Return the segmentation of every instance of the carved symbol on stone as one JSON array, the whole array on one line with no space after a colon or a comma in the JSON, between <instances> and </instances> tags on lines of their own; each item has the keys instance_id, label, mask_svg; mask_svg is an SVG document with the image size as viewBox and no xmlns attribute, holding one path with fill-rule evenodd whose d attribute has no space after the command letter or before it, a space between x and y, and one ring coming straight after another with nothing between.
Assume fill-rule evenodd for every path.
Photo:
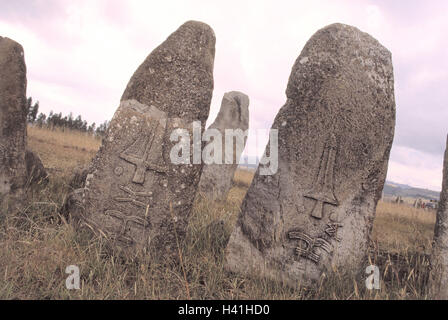
<instances>
[{"instance_id":1,"label":"carved symbol on stone","mask_svg":"<svg viewBox=\"0 0 448 320\"><path fill-rule=\"evenodd\" d=\"M319 172L313 188L303 196L316 201L310 215L318 219L322 219L323 215L324 204L329 204L335 206L339 205L338 201L335 196L333 190L334 186L333 177L333 173L335 161L336 147L336 137L332 134L324 149L321 161Z\"/></svg>"},{"instance_id":2,"label":"carved symbol on stone","mask_svg":"<svg viewBox=\"0 0 448 320\"><path fill-rule=\"evenodd\" d=\"M322 238L313 238L300 231L292 231L288 233L289 239L294 240L299 240L298 246L295 250L296 254L301 257L307 258L317 264L320 261L321 255L318 251L317 253L315 249L320 248L328 253L332 253L332 248L329 242Z\"/></svg>"},{"instance_id":3,"label":"carved symbol on stone","mask_svg":"<svg viewBox=\"0 0 448 320\"><path fill-rule=\"evenodd\" d=\"M119 186L120 189L128 194L128 197L117 197L113 198L118 202L129 202L139 207L146 208L148 204L145 203L139 200L139 198L144 197L150 197L152 196L152 192L147 192L149 193L143 192L138 192L134 191L128 187L123 186Z\"/></svg>"},{"instance_id":4,"label":"carved symbol on stone","mask_svg":"<svg viewBox=\"0 0 448 320\"><path fill-rule=\"evenodd\" d=\"M128 216L116 210L106 210L105 215L113 217L122 221L122 223L120 227L120 231L117 237L116 235L116 238L122 240L126 242L133 242L133 241L130 237L126 236L126 230L128 227L129 223L133 223L138 225L144 228L147 224L146 220L140 217L136 216Z\"/></svg>"},{"instance_id":5,"label":"carved symbol on stone","mask_svg":"<svg viewBox=\"0 0 448 320\"><path fill-rule=\"evenodd\" d=\"M143 184L145 180L146 170L152 170L161 173L165 173L168 171L165 164L160 165L158 164L148 162L148 156L150 155L154 140L157 134L162 135L157 129L159 128L159 121L149 136L147 135L142 135L126 150L120 154L120 158L136 166L135 173L132 182L139 184ZM143 155L135 154L130 151L131 150L138 153L140 150L144 150ZM156 122L152 122L155 124Z\"/></svg>"},{"instance_id":6,"label":"carved symbol on stone","mask_svg":"<svg viewBox=\"0 0 448 320\"><path fill-rule=\"evenodd\" d=\"M119 167L116 167L114 171L115 175L120 176L123 174L124 170L122 167L118 166Z\"/></svg>"},{"instance_id":7,"label":"carved symbol on stone","mask_svg":"<svg viewBox=\"0 0 448 320\"><path fill-rule=\"evenodd\" d=\"M337 238L337 233L338 229L342 227L343 225L339 223L329 223L326 228L325 231L325 232L329 237L334 238L338 242L342 240L338 237Z\"/></svg>"}]
</instances>

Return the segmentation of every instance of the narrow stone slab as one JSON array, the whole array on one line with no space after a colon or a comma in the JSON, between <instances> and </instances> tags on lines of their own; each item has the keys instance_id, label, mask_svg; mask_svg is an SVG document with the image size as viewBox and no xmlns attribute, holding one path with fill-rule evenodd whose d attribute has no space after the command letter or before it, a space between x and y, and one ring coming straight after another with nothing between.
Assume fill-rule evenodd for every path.
<instances>
[{"instance_id":1,"label":"narrow stone slab","mask_svg":"<svg viewBox=\"0 0 448 320\"><path fill-rule=\"evenodd\" d=\"M212 137L206 147L213 147L221 145L221 162L203 165L204 167L199 187L200 193L204 196L210 199L225 199L232 186L234 174L238 166L238 163L247 141L247 131L249 127L249 97L241 92L234 91L225 94L222 101L221 108L213 124L211 124L207 130ZM226 154L226 144L234 144L227 149L232 151ZM213 130L217 130L216 131L222 139L217 139ZM229 138L227 142L226 135L226 129ZM231 163L226 163L226 156L229 161ZM215 138L220 141L217 144Z\"/></svg>"},{"instance_id":2,"label":"narrow stone slab","mask_svg":"<svg viewBox=\"0 0 448 320\"><path fill-rule=\"evenodd\" d=\"M22 46L16 42L8 38L0 37L0 197L10 194L20 193L27 180L27 174L25 160L27 128L26 130L27 121L26 92L27 83L26 74L26 67L24 59L24 52Z\"/></svg>"},{"instance_id":3,"label":"narrow stone slab","mask_svg":"<svg viewBox=\"0 0 448 320\"><path fill-rule=\"evenodd\" d=\"M271 175L260 175L260 167L243 202L240 216L227 248L227 268L232 271L266 276L293 285L310 283L320 278L323 272L331 271L331 267L360 270L362 260L366 256L377 203L380 198L386 176L389 156L394 134L395 116L394 81L391 54L377 40L353 27L340 24L333 24L320 30L309 40L293 67L286 92L287 100L275 119L272 130L278 130L278 171Z\"/></svg>"},{"instance_id":4,"label":"narrow stone slab","mask_svg":"<svg viewBox=\"0 0 448 320\"><path fill-rule=\"evenodd\" d=\"M183 25L149 55L132 77L124 93L120 104L110 124L101 148L89 169L81 202L84 209L81 213L82 221L98 234L102 235L111 240L114 246L125 250L153 246L161 253L177 253L177 241L184 239L189 216L202 171L202 164L176 164L171 162L171 150L178 141L171 141L171 135L174 130L184 128L192 136L192 121L200 121L199 134L203 131L209 111L213 88L213 69L215 38L214 33L208 25L198 22L190 21Z\"/></svg>"},{"instance_id":5,"label":"narrow stone slab","mask_svg":"<svg viewBox=\"0 0 448 320\"><path fill-rule=\"evenodd\" d=\"M27 176L27 184L34 185L40 185L48 183L49 179L48 178L48 174L40 158L36 153L29 149L26 149L25 160Z\"/></svg>"},{"instance_id":6,"label":"narrow stone slab","mask_svg":"<svg viewBox=\"0 0 448 320\"><path fill-rule=\"evenodd\" d=\"M447 143L444 158L443 173L442 190L440 194L440 199L437 211L432 254L431 257L431 262L432 266L430 280L430 286L431 294L433 299L448 299L448 136L447 138Z\"/></svg>"}]
</instances>

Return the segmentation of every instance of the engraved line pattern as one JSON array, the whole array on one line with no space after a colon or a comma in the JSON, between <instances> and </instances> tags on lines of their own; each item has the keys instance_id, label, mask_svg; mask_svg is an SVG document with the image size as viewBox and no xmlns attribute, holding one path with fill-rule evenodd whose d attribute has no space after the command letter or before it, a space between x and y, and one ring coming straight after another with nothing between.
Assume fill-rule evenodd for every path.
<instances>
[{"instance_id":1,"label":"engraved line pattern","mask_svg":"<svg viewBox=\"0 0 448 320\"><path fill-rule=\"evenodd\" d=\"M146 220L140 217L136 216L127 216L119 211L115 210L107 210L105 213L106 216L110 216L115 218L121 220L122 222L118 236L116 237L117 239L121 238L127 241L133 241L130 237L126 236L126 230L128 226L129 223L134 223L142 227L146 227Z\"/></svg>"},{"instance_id":2,"label":"engraved line pattern","mask_svg":"<svg viewBox=\"0 0 448 320\"><path fill-rule=\"evenodd\" d=\"M337 233L338 229L342 227L343 225L339 223L329 223L326 228L325 231L325 232L328 236L332 238L334 237L336 241L340 242L341 240L341 238L337 237Z\"/></svg>"},{"instance_id":3,"label":"engraved line pattern","mask_svg":"<svg viewBox=\"0 0 448 320\"><path fill-rule=\"evenodd\" d=\"M145 203L139 200L138 201L138 197L148 197L152 196L152 192L147 192L149 193L143 192L137 192L132 190L128 187L123 186L119 186L120 189L125 192L130 196L126 197L115 197L114 200L118 202L124 203L129 202L139 207L146 208L148 204Z\"/></svg>"},{"instance_id":4,"label":"engraved line pattern","mask_svg":"<svg viewBox=\"0 0 448 320\"><path fill-rule=\"evenodd\" d=\"M296 240L300 241L295 251L297 255L303 257L312 261L317 264L320 260L321 254L315 251L318 247L328 253L332 253L332 248L329 242L322 238L313 238L302 232L298 231L291 231L288 235L289 239Z\"/></svg>"}]
</instances>

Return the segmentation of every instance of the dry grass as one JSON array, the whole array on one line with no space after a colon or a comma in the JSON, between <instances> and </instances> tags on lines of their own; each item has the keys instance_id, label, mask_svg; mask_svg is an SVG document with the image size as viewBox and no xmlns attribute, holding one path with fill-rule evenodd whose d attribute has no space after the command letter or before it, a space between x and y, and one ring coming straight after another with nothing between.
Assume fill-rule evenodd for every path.
<instances>
[{"instance_id":1,"label":"dry grass","mask_svg":"<svg viewBox=\"0 0 448 320\"><path fill-rule=\"evenodd\" d=\"M429 254L433 237L436 214L434 210L417 209L412 207L393 203L380 202L377 208L377 212L373 232L373 237L381 246L385 250L396 253L410 251L420 252Z\"/></svg>"},{"instance_id":2,"label":"dry grass","mask_svg":"<svg viewBox=\"0 0 448 320\"><path fill-rule=\"evenodd\" d=\"M234 185L239 187L242 188L247 189L250 185L252 182L255 172L255 170L246 170L240 169L236 171L234 178Z\"/></svg>"},{"instance_id":3,"label":"dry grass","mask_svg":"<svg viewBox=\"0 0 448 320\"><path fill-rule=\"evenodd\" d=\"M427 299L426 286L428 266L427 254L430 248L435 217L434 213L401 205L386 203L379 203L373 234L376 246L371 253L370 260L379 266L382 278L381 290L366 291L364 269L356 273L343 272L336 270L314 287L293 289L268 280L247 278L240 275L225 273L223 265L225 245L239 212L239 207L254 174L246 171L238 171L235 177L235 186L231 191L226 202L212 203L205 200L197 200L192 214L187 236L181 247L182 263L163 260L152 252L144 253L132 259L124 260L109 254L98 239L90 239L81 233L77 233L58 213L69 190L67 182L70 169L91 159L100 143L96 139L75 133L49 132L33 128L28 131L30 148L39 151L45 165L57 169L48 185L38 190L29 190L31 199L22 209L11 214L0 213L0 299L240 299ZM65 268L69 265L78 265L81 271L81 290L66 290L65 285Z\"/></svg>"},{"instance_id":4,"label":"dry grass","mask_svg":"<svg viewBox=\"0 0 448 320\"><path fill-rule=\"evenodd\" d=\"M93 157L96 153L102 141L89 134L76 131L59 129L51 130L44 128L32 127L28 127L28 144L30 148L40 156L46 168L48 168L52 171L56 171L60 172L72 169L78 165L84 165L90 162Z\"/></svg>"}]
</instances>

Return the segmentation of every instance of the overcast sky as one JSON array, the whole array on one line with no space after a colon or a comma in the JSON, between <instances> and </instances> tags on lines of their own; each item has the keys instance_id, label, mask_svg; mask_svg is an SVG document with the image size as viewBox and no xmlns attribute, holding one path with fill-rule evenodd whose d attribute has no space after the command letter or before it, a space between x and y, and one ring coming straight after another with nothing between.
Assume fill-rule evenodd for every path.
<instances>
[{"instance_id":1,"label":"overcast sky","mask_svg":"<svg viewBox=\"0 0 448 320\"><path fill-rule=\"evenodd\" d=\"M276 114L285 101L285 89L292 66L306 42L318 29L335 22L350 24L372 35L392 52L395 72L395 88L397 107L397 124L388 173L388 180L437 190L441 188L443 154L448 127L448 109L445 104L448 96L448 1L385 0L343 1L213 1L65 0L0 0L0 34L20 42L24 46L28 73L28 95L40 101L41 111L81 114L87 121L99 123L111 119L129 79L150 52L187 20L198 20L208 23L214 30L217 38L214 75L215 87L209 122L213 120L218 112L223 94L233 90L242 91L250 96L250 127L262 129L270 127Z\"/></svg>"}]
</instances>

